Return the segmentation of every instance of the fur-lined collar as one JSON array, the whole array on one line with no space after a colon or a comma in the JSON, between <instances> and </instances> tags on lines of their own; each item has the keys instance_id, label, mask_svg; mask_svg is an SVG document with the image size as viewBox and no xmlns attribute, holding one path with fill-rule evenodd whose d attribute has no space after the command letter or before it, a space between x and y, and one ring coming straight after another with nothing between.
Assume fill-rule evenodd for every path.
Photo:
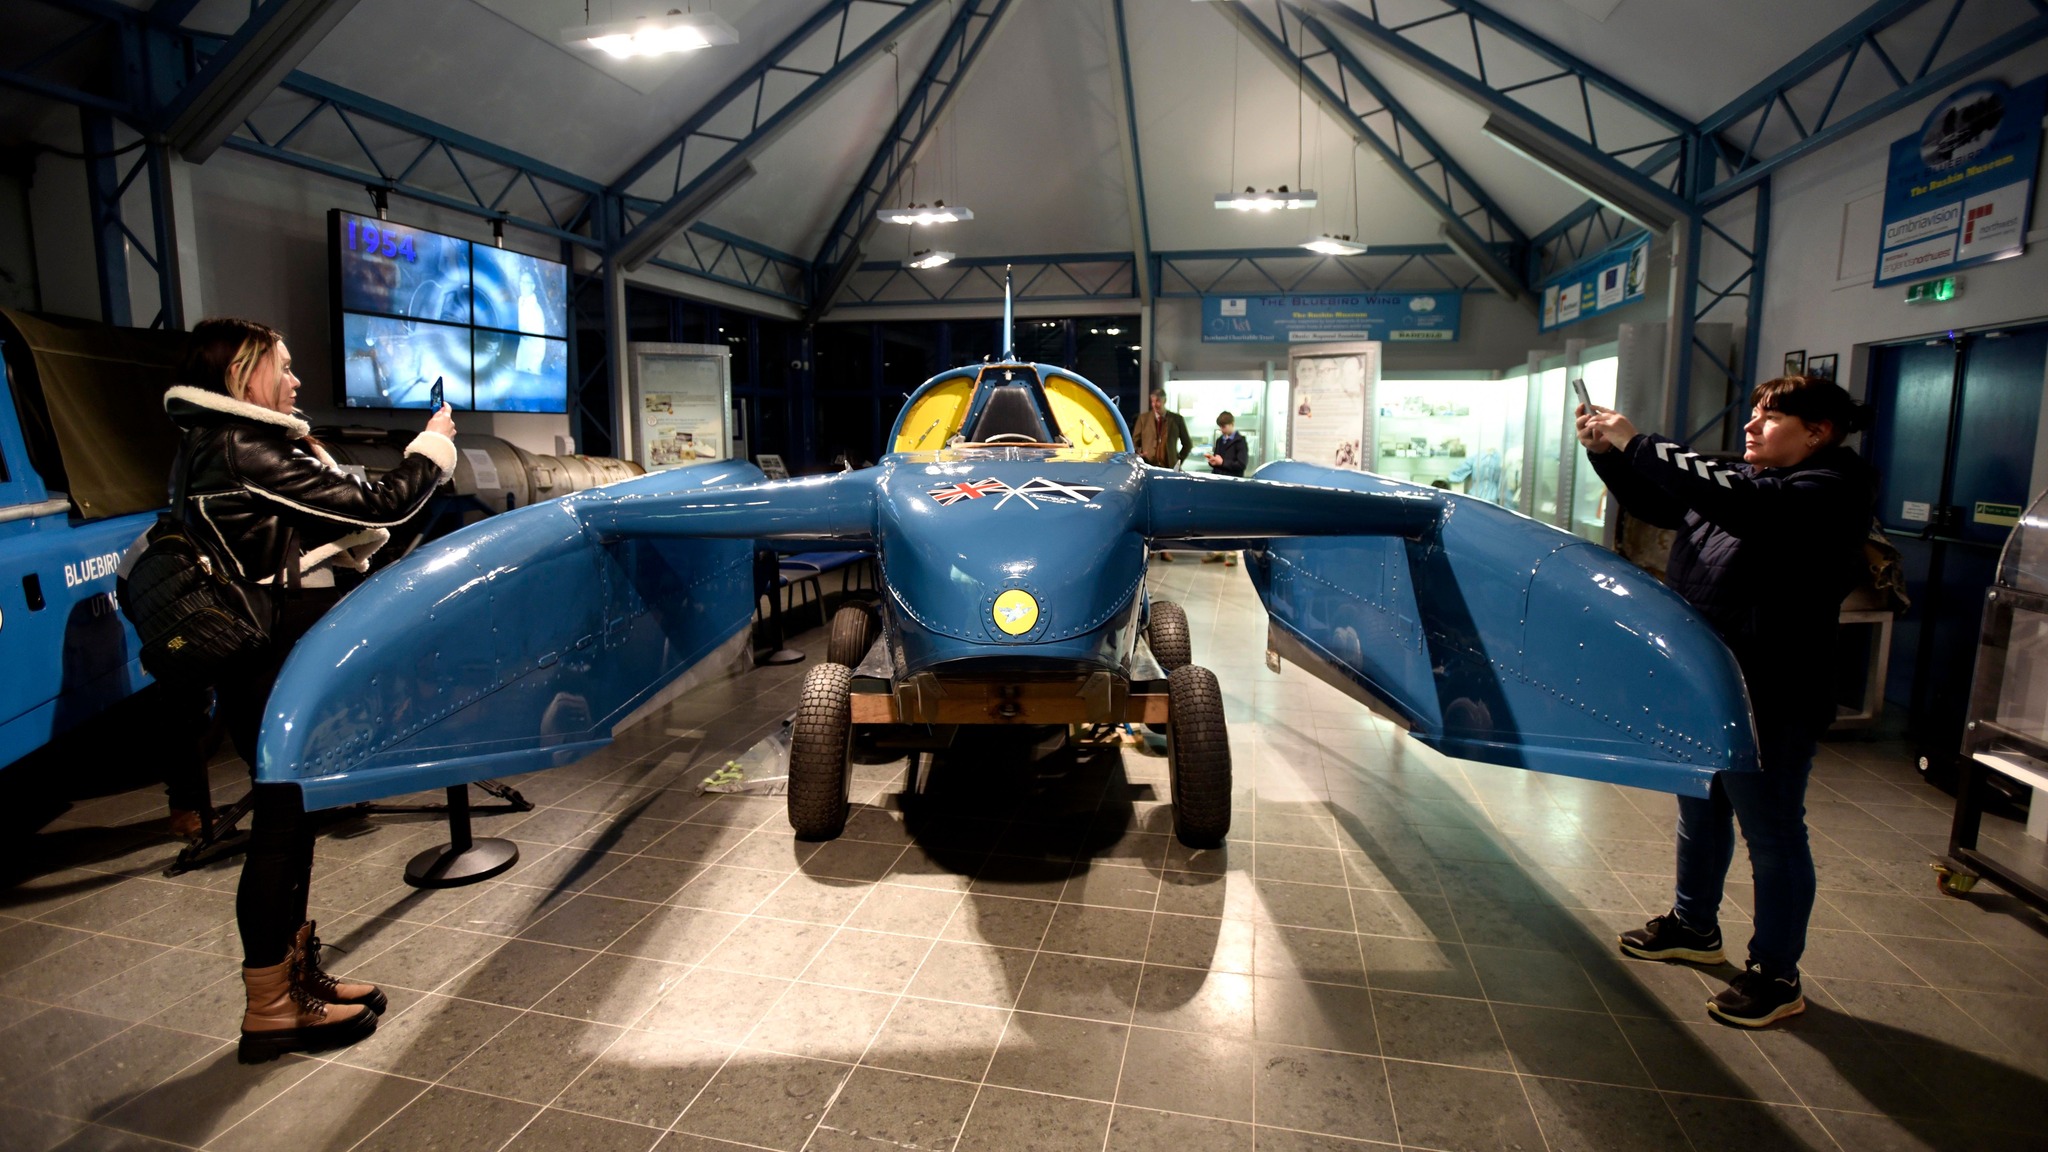
<instances>
[{"instance_id":1,"label":"fur-lined collar","mask_svg":"<svg viewBox=\"0 0 2048 1152\"><path fill-rule=\"evenodd\" d=\"M283 429L292 439L302 439L309 435L311 426L304 420L253 404L236 400L227 395L191 386L177 385L167 390L164 395L165 410L176 420L181 414L173 405L183 405L227 416L273 425Z\"/></svg>"}]
</instances>

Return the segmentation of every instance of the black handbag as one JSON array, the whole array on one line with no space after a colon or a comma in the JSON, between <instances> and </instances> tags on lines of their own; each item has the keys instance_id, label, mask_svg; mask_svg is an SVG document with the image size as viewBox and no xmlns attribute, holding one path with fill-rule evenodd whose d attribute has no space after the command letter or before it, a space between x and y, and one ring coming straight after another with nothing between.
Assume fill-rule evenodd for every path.
<instances>
[{"instance_id":1,"label":"black handbag","mask_svg":"<svg viewBox=\"0 0 2048 1152\"><path fill-rule=\"evenodd\" d=\"M234 664L260 652L269 642L272 614L269 599L234 578L232 565L203 534L192 530L185 519L190 468L188 453L182 451L171 506L136 546L142 549L116 590L120 607L143 641L139 660L157 681L177 685L209 685Z\"/></svg>"}]
</instances>

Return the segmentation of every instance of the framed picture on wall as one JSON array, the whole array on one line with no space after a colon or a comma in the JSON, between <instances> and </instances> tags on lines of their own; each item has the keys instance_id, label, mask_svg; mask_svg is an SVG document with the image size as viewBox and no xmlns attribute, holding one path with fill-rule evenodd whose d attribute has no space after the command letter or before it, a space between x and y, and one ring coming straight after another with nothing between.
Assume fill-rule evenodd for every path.
<instances>
[{"instance_id":1,"label":"framed picture on wall","mask_svg":"<svg viewBox=\"0 0 2048 1152\"><path fill-rule=\"evenodd\" d=\"M1838 354L1814 355L1807 362L1805 374L1832 381L1837 379Z\"/></svg>"},{"instance_id":2,"label":"framed picture on wall","mask_svg":"<svg viewBox=\"0 0 2048 1152\"><path fill-rule=\"evenodd\" d=\"M1782 375L1790 376L1803 374L1806 366L1806 355L1804 350L1785 353Z\"/></svg>"}]
</instances>

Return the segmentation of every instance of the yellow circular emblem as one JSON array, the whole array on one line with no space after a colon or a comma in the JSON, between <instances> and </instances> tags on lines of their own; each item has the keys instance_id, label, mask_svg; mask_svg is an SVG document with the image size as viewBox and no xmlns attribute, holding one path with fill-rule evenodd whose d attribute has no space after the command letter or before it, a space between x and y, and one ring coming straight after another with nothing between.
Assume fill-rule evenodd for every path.
<instances>
[{"instance_id":1,"label":"yellow circular emblem","mask_svg":"<svg viewBox=\"0 0 2048 1152\"><path fill-rule=\"evenodd\" d=\"M1006 634L1014 636L1026 634L1034 628L1038 620L1039 610L1035 600L1028 592L1013 588L1003 592L996 598L993 608L993 618L998 628Z\"/></svg>"}]
</instances>

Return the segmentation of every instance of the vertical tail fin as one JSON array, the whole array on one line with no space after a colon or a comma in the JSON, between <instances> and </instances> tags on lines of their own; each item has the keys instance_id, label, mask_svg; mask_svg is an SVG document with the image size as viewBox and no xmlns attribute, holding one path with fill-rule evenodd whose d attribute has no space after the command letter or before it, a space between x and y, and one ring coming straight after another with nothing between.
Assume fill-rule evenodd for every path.
<instances>
[{"instance_id":1,"label":"vertical tail fin","mask_svg":"<svg viewBox=\"0 0 2048 1152\"><path fill-rule=\"evenodd\" d=\"M1014 360L1014 311L1012 289L1012 266L1005 265L1005 292L1001 339L1004 360Z\"/></svg>"}]
</instances>

